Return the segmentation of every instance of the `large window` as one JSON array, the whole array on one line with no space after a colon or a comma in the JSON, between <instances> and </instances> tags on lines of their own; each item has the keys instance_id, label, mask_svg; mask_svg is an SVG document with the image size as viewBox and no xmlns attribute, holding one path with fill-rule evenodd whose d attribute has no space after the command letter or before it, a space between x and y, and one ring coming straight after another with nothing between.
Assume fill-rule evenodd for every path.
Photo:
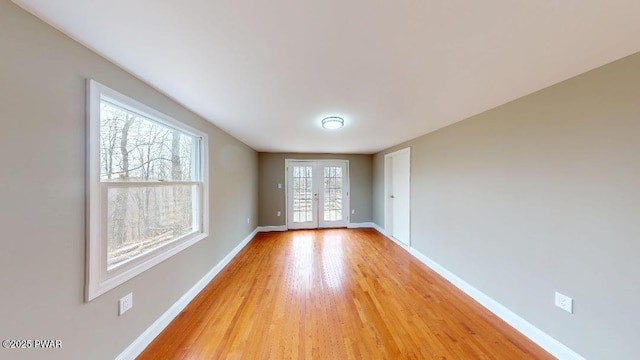
<instances>
[{"instance_id":1,"label":"large window","mask_svg":"<svg viewBox=\"0 0 640 360\"><path fill-rule=\"evenodd\" d=\"M87 301L94 298L149 268L207 236L207 179L206 160L207 138L205 134L90 79L88 94L88 185L89 189L88 210L89 230L87 252L88 277L87 282Z\"/></svg>"}]
</instances>

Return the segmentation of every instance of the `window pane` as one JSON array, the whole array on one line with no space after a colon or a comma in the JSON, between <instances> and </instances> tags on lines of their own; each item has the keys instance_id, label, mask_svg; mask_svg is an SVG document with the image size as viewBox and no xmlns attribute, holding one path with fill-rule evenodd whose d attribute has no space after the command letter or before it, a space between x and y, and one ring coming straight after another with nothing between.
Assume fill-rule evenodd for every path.
<instances>
[{"instance_id":1,"label":"window pane","mask_svg":"<svg viewBox=\"0 0 640 360\"><path fill-rule=\"evenodd\" d=\"M158 123L126 109L102 99L100 109L100 164L101 172L100 177L102 181L144 181L148 180L187 181L197 180L195 176L193 156L196 141L195 137Z\"/></svg>"},{"instance_id":2,"label":"window pane","mask_svg":"<svg viewBox=\"0 0 640 360\"><path fill-rule=\"evenodd\" d=\"M108 189L107 258L107 269L109 270L127 260L158 248L180 237L195 231L193 218L194 196L197 192L197 186L185 185L133 187L112 187Z\"/></svg>"}]
</instances>

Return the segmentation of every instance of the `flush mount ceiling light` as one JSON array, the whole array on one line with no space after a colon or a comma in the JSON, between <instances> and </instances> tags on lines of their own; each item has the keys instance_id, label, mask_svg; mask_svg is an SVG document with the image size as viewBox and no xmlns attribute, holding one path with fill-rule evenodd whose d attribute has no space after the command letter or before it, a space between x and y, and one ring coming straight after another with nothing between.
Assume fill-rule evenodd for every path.
<instances>
[{"instance_id":1,"label":"flush mount ceiling light","mask_svg":"<svg viewBox=\"0 0 640 360\"><path fill-rule=\"evenodd\" d=\"M327 117L322 120L322 127L326 129L338 129L344 126L344 119L340 117L332 116L331 117Z\"/></svg>"}]
</instances>

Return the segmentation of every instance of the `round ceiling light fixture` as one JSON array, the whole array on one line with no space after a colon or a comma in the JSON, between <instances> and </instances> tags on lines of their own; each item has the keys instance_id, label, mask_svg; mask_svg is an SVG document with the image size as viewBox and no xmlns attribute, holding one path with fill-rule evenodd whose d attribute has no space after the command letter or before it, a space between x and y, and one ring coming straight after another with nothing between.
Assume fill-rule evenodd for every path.
<instances>
[{"instance_id":1,"label":"round ceiling light fixture","mask_svg":"<svg viewBox=\"0 0 640 360\"><path fill-rule=\"evenodd\" d=\"M344 125L344 119L340 117L334 116L330 116L332 117L327 117L323 119L322 120L322 127L326 129L338 129L343 127Z\"/></svg>"}]
</instances>

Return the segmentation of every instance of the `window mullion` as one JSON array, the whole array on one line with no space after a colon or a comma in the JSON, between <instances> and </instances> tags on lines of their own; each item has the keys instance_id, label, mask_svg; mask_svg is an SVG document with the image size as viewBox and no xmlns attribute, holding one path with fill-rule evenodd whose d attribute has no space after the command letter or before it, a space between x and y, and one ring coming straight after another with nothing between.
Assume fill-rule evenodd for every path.
<instances>
[{"instance_id":1,"label":"window mullion","mask_svg":"<svg viewBox=\"0 0 640 360\"><path fill-rule=\"evenodd\" d=\"M146 181L102 181L101 184L105 184L111 187L142 187L165 186L188 185L200 185L203 183L200 181Z\"/></svg>"}]
</instances>

